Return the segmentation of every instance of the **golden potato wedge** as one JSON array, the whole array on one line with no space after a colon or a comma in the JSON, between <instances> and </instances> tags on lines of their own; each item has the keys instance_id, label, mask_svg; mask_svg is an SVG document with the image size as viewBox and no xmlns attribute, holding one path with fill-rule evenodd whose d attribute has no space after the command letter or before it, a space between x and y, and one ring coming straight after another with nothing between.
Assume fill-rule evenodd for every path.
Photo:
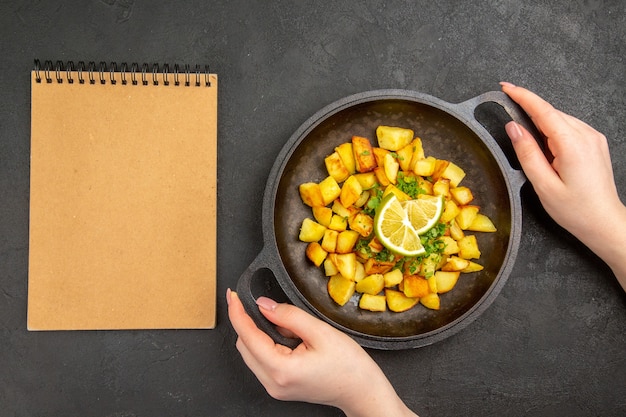
<instances>
[{"instance_id":1,"label":"golden potato wedge","mask_svg":"<svg viewBox=\"0 0 626 417\"><path fill-rule=\"evenodd\" d=\"M378 146L384 149L392 151L396 151L406 146L413 140L414 136L413 130L400 127L382 125L377 127L376 134L378 142Z\"/></svg>"},{"instance_id":2,"label":"golden potato wedge","mask_svg":"<svg viewBox=\"0 0 626 417\"><path fill-rule=\"evenodd\" d=\"M322 237L321 247L327 252L333 253L336 252L337 245L337 241L339 234L339 232L331 229L327 229L324 234L323 239Z\"/></svg>"},{"instance_id":3,"label":"golden potato wedge","mask_svg":"<svg viewBox=\"0 0 626 417\"><path fill-rule=\"evenodd\" d=\"M380 293L384 288L384 278L383 274L378 273L374 274L368 275L356 284L356 291L360 293L375 295Z\"/></svg>"},{"instance_id":4,"label":"golden potato wedge","mask_svg":"<svg viewBox=\"0 0 626 417\"><path fill-rule=\"evenodd\" d=\"M363 190L368 190L375 186L377 184L377 180L376 176L374 172L370 171L371 172L362 173L358 173L354 174L354 176L359 182L360 183Z\"/></svg>"},{"instance_id":5,"label":"golden potato wedge","mask_svg":"<svg viewBox=\"0 0 626 417\"><path fill-rule=\"evenodd\" d=\"M344 164L338 152L335 151L331 154L325 157L324 161L328 174L335 179L339 183L344 181L349 177L350 173Z\"/></svg>"},{"instance_id":6,"label":"golden potato wedge","mask_svg":"<svg viewBox=\"0 0 626 417\"><path fill-rule=\"evenodd\" d=\"M355 158L356 166L356 171L362 173L371 171L377 166L372 147L369 139L363 137L357 136L353 136L352 139L353 153Z\"/></svg>"},{"instance_id":7,"label":"golden potato wedge","mask_svg":"<svg viewBox=\"0 0 626 417\"><path fill-rule=\"evenodd\" d=\"M368 244L369 248L373 251L372 252L378 253L381 252L384 248L384 247L380 241L374 235L374 239L373 237Z\"/></svg>"},{"instance_id":8,"label":"golden potato wedge","mask_svg":"<svg viewBox=\"0 0 626 417\"><path fill-rule=\"evenodd\" d=\"M328 252L322 248L322 246L317 242L312 242L307 245L306 251L306 255L315 265L319 267L323 263L327 256Z\"/></svg>"},{"instance_id":9,"label":"golden potato wedge","mask_svg":"<svg viewBox=\"0 0 626 417\"><path fill-rule=\"evenodd\" d=\"M435 171L436 163L437 162L436 158L430 156L425 158L419 159L413 164L413 172L417 175L421 176L426 177L432 176Z\"/></svg>"},{"instance_id":10,"label":"golden potato wedge","mask_svg":"<svg viewBox=\"0 0 626 417\"><path fill-rule=\"evenodd\" d=\"M383 166L377 166L373 171L376 177L376 179L377 183L384 187L388 186L391 182L386 175L385 171Z\"/></svg>"},{"instance_id":11,"label":"golden potato wedge","mask_svg":"<svg viewBox=\"0 0 626 417\"><path fill-rule=\"evenodd\" d=\"M442 173L441 176L450 180L451 187L458 187L460 183L466 175L463 169L462 169L451 161L449 163Z\"/></svg>"},{"instance_id":12,"label":"golden potato wedge","mask_svg":"<svg viewBox=\"0 0 626 417\"><path fill-rule=\"evenodd\" d=\"M343 231L347 229L348 224L347 222L347 218L336 214L335 214L331 217L331 221L327 228L338 231Z\"/></svg>"},{"instance_id":13,"label":"golden potato wedge","mask_svg":"<svg viewBox=\"0 0 626 417\"><path fill-rule=\"evenodd\" d=\"M303 203L311 207L316 207L325 205L323 197L318 183L310 182L300 184L299 188L299 192Z\"/></svg>"},{"instance_id":14,"label":"golden potato wedge","mask_svg":"<svg viewBox=\"0 0 626 417\"><path fill-rule=\"evenodd\" d=\"M320 224L309 218L305 218L302 223L299 235L299 239L304 242L317 242L322 239L327 228Z\"/></svg>"},{"instance_id":15,"label":"golden potato wedge","mask_svg":"<svg viewBox=\"0 0 626 417\"><path fill-rule=\"evenodd\" d=\"M352 143L346 141L334 149L339 155L346 169L348 170L349 174L354 174L356 171L356 162L354 156L353 150Z\"/></svg>"},{"instance_id":16,"label":"golden potato wedge","mask_svg":"<svg viewBox=\"0 0 626 417\"><path fill-rule=\"evenodd\" d=\"M327 256L323 263L324 271L324 275L328 277L338 274L339 272L335 265L329 257Z\"/></svg>"},{"instance_id":17,"label":"golden potato wedge","mask_svg":"<svg viewBox=\"0 0 626 417\"><path fill-rule=\"evenodd\" d=\"M384 286L387 288L393 287L397 285L404 279L402 271L399 269L391 269L393 270L387 272L383 274L384 280Z\"/></svg>"},{"instance_id":18,"label":"golden potato wedge","mask_svg":"<svg viewBox=\"0 0 626 417\"><path fill-rule=\"evenodd\" d=\"M389 184L385 189L383 193L383 197L389 195L387 194L391 193L395 194L399 201L407 201L411 199L411 197L392 184Z\"/></svg>"},{"instance_id":19,"label":"golden potato wedge","mask_svg":"<svg viewBox=\"0 0 626 417\"><path fill-rule=\"evenodd\" d=\"M373 147L372 149L374 157L376 161L376 165L379 167L383 167L384 165L384 160L386 156L386 155L391 154L391 152L382 148L378 147Z\"/></svg>"},{"instance_id":20,"label":"golden potato wedge","mask_svg":"<svg viewBox=\"0 0 626 417\"><path fill-rule=\"evenodd\" d=\"M462 258L458 256L449 256L445 264L442 266L441 271L462 271L470 266L470 261Z\"/></svg>"},{"instance_id":21,"label":"golden potato wedge","mask_svg":"<svg viewBox=\"0 0 626 417\"><path fill-rule=\"evenodd\" d=\"M427 308L434 310L439 310L440 308L440 299L437 293L430 293L425 296L419 299L419 302Z\"/></svg>"},{"instance_id":22,"label":"golden potato wedge","mask_svg":"<svg viewBox=\"0 0 626 417\"><path fill-rule=\"evenodd\" d=\"M339 272L344 278L354 281L356 273L356 266L357 262L355 253L354 252L343 254L331 253L328 255L335 265Z\"/></svg>"},{"instance_id":23,"label":"golden potato wedge","mask_svg":"<svg viewBox=\"0 0 626 417\"><path fill-rule=\"evenodd\" d=\"M445 246L443 250L443 255L451 255L456 254L459 252L459 248L456 240L455 240L450 236L443 236L438 239L445 245Z\"/></svg>"},{"instance_id":24,"label":"golden potato wedge","mask_svg":"<svg viewBox=\"0 0 626 417\"><path fill-rule=\"evenodd\" d=\"M450 189L450 193L458 205L462 206L468 204L474 199L473 194L469 188L464 186L455 187Z\"/></svg>"},{"instance_id":25,"label":"golden potato wedge","mask_svg":"<svg viewBox=\"0 0 626 417\"><path fill-rule=\"evenodd\" d=\"M425 296L429 294L430 290L428 282L425 278L417 275L405 275L403 282L403 291L406 296L412 298L420 298Z\"/></svg>"},{"instance_id":26,"label":"golden potato wedge","mask_svg":"<svg viewBox=\"0 0 626 417\"><path fill-rule=\"evenodd\" d=\"M360 208L366 204L369 199L371 195L370 191L368 190L363 190L359 198L353 205L355 207Z\"/></svg>"},{"instance_id":27,"label":"golden potato wedge","mask_svg":"<svg viewBox=\"0 0 626 417\"><path fill-rule=\"evenodd\" d=\"M366 310L378 312L382 312L386 311L386 306L387 304L385 295L373 295L365 293L360 297L359 303L359 307L364 310Z\"/></svg>"},{"instance_id":28,"label":"golden potato wedge","mask_svg":"<svg viewBox=\"0 0 626 417\"><path fill-rule=\"evenodd\" d=\"M397 160L402 171L407 172L412 171L411 167L411 163L415 147L412 142L400 149L396 152L397 156Z\"/></svg>"},{"instance_id":29,"label":"golden potato wedge","mask_svg":"<svg viewBox=\"0 0 626 417\"><path fill-rule=\"evenodd\" d=\"M389 262L379 261L373 258L369 258L364 264L364 268L367 275L376 274L378 273L383 274L391 270L395 264L395 262Z\"/></svg>"},{"instance_id":30,"label":"golden potato wedge","mask_svg":"<svg viewBox=\"0 0 626 417\"><path fill-rule=\"evenodd\" d=\"M429 195L433 195L433 183L424 178L420 176L417 176L417 180L419 188L423 190L425 194Z\"/></svg>"},{"instance_id":31,"label":"golden potato wedge","mask_svg":"<svg viewBox=\"0 0 626 417\"><path fill-rule=\"evenodd\" d=\"M429 289L430 293L437 293L437 282L434 275L428 278L427 279L429 285Z\"/></svg>"},{"instance_id":32,"label":"golden potato wedge","mask_svg":"<svg viewBox=\"0 0 626 417\"><path fill-rule=\"evenodd\" d=\"M352 214L351 210L348 208L344 207L341 203L339 199L336 199L331 206L332 212L342 217L347 218L351 216Z\"/></svg>"},{"instance_id":33,"label":"golden potato wedge","mask_svg":"<svg viewBox=\"0 0 626 417\"><path fill-rule=\"evenodd\" d=\"M365 271L364 266L362 263L357 261L356 263L355 274L355 279L354 277L355 282L358 282L362 280L366 275Z\"/></svg>"},{"instance_id":34,"label":"golden potato wedge","mask_svg":"<svg viewBox=\"0 0 626 417\"><path fill-rule=\"evenodd\" d=\"M374 219L366 213L360 212L349 218L349 225L351 229L357 232L364 237L368 237L373 231Z\"/></svg>"},{"instance_id":35,"label":"golden potato wedge","mask_svg":"<svg viewBox=\"0 0 626 417\"><path fill-rule=\"evenodd\" d=\"M406 311L412 308L419 302L419 298L415 298L407 297L403 292L390 289L385 289L385 297L390 311L397 312L401 312Z\"/></svg>"},{"instance_id":36,"label":"golden potato wedge","mask_svg":"<svg viewBox=\"0 0 626 417\"><path fill-rule=\"evenodd\" d=\"M496 232L497 230L491 219L487 216L481 213L477 213L474 219L467 229L467 230L471 231L482 232Z\"/></svg>"},{"instance_id":37,"label":"golden potato wedge","mask_svg":"<svg viewBox=\"0 0 626 417\"><path fill-rule=\"evenodd\" d=\"M343 254L352 252L357 241L359 236L359 232L352 230L346 230L338 233L336 249L336 252Z\"/></svg>"},{"instance_id":38,"label":"golden potato wedge","mask_svg":"<svg viewBox=\"0 0 626 417\"><path fill-rule=\"evenodd\" d=\"M433 185L432 195L441 195L447 198L448 197L450 196L450 180L442 177L441 179L440 177Z\"/></svg>"},{"instance_id":39,"label":"golden potato wedge","mask_svg":"<svg viewBox=\"0 0 626 417\"><path fill-rule=\"evenodd\" d=\"M457 282L460 275L460 271L437 271L433 277L436 281L437 285L437 293L445 293L453 289Z\"/></svg>"},{"instance_id":40,"label":"golden potato wedge","mask_svg":"<svg viewBox=\"0 0 626 417\"><path fill-rule=\"evenodd\" d=\"M466 235L465 237L458 241L459 249L459 256L464 259L476 259L480 258L481 254L478 245L477 240L475 235Z\"/></svg>"},{"instance_id":41,"label":"golden potato wedge","mask_svg":"<svg viewBox=\"0 0 626 417\"><path fill-rule=\"evenodd\" d=\"M483 270L484 268L483 266L475 262L471 261L469 261L469 265L460 272L466 273L477 272Z\"/></svg>"},{"instance_id":42,"label":"golden potato wedge","mask_svg":"<svg viewBox=\"0 0 626 417\"><path fill-rule=\"evenodd\" d=\"M409 166L408 171L414 171L416 163L420 160L425 159L425 155L421 138L415 137L410 145L412 149L412 153L411 162Z\"/></svg>"},{"instance_id":43,"label":"golden potato wedge","mask_svg":"<svg viewBox=\"0 0 626 417\"><path fill-rule=\"evenodd\" d=\"M321 206L317 206L312 208L312 212L315 220L320 224L327 227L330 224L333 213L331 207Z\"/></svg>"},{"instance_id":44,"label":"golden potato wedge","mask_svg":"<svg viewBox=\"0 0 626 417\"><path fill-rule=\"evenodd\" d=\"M436 158L434 171L431 176L433 179L435 181L442 177L443 174L446 169L450 163L450 161L446 160L437 159Z\"/></svg>"},{"instance_id":45,"label":"golden potato wedge","mask_svg":"<svg viewBox=\"0 0 626 417\"><path fill-rule=\"evenodd\" d=\"M390 153L385 156L383 163L384 171L388 179L392 184L396 184L397 180L397 176L399 171L400 166L396 158Z\"/></svg>"},{"instance_id":46,"label":"golden potato wedge","mask_svg":"<svg viewBox=\"0 0 626 417\"><path fill-rule=\"evenodd\" d=\"M358 180L353 176L349 176L342 185L339 198L341 203L343 207L349 207L353 205L360 197L363 190Z\"/></svg>"},{"instance_id":47,"label":"golden potato wedge","mask_svg":"<svg viewBox=\"0 0 626 417\"><path fill-rule=\"evenodd\" d=\"M330 296L335 302L341 306L345 305L350 299L354 293L356 284L351 280L344 277L340 274L330 276L327 285L328 292Z\"/></svg>"},{"instance_id":48,"label":"golden potato wedge","mask_svg":"<svg viewBox=\"0 0 626 417\"><path fill-rule=\"evenodd\" d=\"M475 205L468 205L464 206L459 206L459 214L455 218L456 223L462 230L466 230L469 228L479 211L479 207Z\"/></svg>"},{"instance_id":49,"label":"golden potato wedge","mask_svg":"<svg viewBox=\"0 0 626 417\"><path fill-rule=\"evenodd\" d=\"M447 199L444 206L444 210L439 220L444 223L448 223L453 219L459 214L460 210L457 204L451 199Z\"/></svg>"},{"instance_id":50,"label":"golden potato wedge","mask_svg":"<svg viewBox=\"0 0 626 417\"><path fill-rule=\"evenodd\" d=\"M451 237L458 242L461 239L465 236L464 232L458 225L455 219L450 221L450 226L449 230L450 234Z\"/></svg>"},{"instance_id":51,"label":"golden potato wedge","mask_svg":"<svg viewBox=\"0 0 626 417\"><path fill-rule=\"evenodd\" d=\"M319 184L320 191L322 195L323 205L326 206L339 197L341 192L341 188L333 176L329 176L322 180Z\"/></svg>"}]
</instances>

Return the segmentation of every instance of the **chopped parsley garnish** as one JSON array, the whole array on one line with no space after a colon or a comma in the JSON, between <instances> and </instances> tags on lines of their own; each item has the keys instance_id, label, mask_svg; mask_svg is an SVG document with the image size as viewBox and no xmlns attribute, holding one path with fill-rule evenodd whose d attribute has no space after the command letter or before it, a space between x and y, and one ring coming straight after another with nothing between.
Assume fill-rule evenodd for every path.
<instances>
[{"instance_id":1,"label":"chopped parsley garnish","mask_svg":"<svg viewBox=\"0 0 626 417\"><path fill-rule=\"evenodd\" d=\"M369 240L360 238L357 242L355 246L355 250L367 256L371 256L372 252L370 247L369 246Z\"/></svg>"},{"instance_id":2,"label":"chopped parsley garnish","mask_svg":"<svg viewBox=\"0 0 626 417\"><path fill-rule=\"evenodd\" d=\"M397 182L396 187L408 195L413 199L416 199L419 194L424 194L425 190L419 187L415 177L411 176L407 176L400 172L397 177Z\"/></svg>"},{"instance_id":3,"label":"chopped parsley garnish","mask_svg":"<svg viewBox=\"0 0 626 417\"><path fill-rule=\"evenodd\" d=\"M421 242L425 249L426 249L426 253L421 256L426 257L432 254L441 254L445 248L445 245L439 238L445 234L447 226L443 223L439 222L435 226L420 237Z\"/></svg>"},{"instance_id":4,"label":"chopped parsley garnish","mask_svg":"<svg viewBox=\"0 0 626 417\"><path fill-rule=\"evenodd\" d=\"M376 254L375 258L377 261L386 262L392 262L395 258L394 254L390 252L387 248L383 248L380 252Z\"/></svg>"},{"instance_id":5,"label":"chopped parsley garnish","mask_svg":"<svg viewBox=\"0 0 626 417\"><path fill-rule=\"evenodd\" d=\"M383 248L380 252L376 253L373 251L369 245L371 238L366 239L360 238L357 242L355 248L356 251L361 253L368 257L372 257L376 260L382 262L391 262L395 259L395 255L388 250L387 248Z\"/></svg>"},{"instance_id":6,"label":"chopped parsley garnish","mask_svg":"<svg viewBox=\"0 0 626 417\"><path fill-rule=\"evenodd\" d=\"M383 198L383 190L378 187L373 187L375 188L370 189L371 196L366 204L363 209L363 212L373 217L375 215L376 209L380 204Z\"/></svg>"}]
</instances>

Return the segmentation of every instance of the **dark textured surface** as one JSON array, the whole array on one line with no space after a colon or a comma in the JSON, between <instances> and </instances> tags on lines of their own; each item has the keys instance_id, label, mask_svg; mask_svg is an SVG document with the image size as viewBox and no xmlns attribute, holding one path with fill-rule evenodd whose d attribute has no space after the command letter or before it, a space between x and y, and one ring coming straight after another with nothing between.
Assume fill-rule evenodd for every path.
<instances>
[{"instance_id":1,"label":"dark textured surface","mask_svg":"<svg viewBox=\"0 0 626 417\"><path fill-rule=\"evenodd\" d=\"M0 121L0 416L339 416L340 411L314 405L273 401L239 359L222 294L231 287L262 247L261 210L263 189L274 160L291 133L318 109L344 96L373 89L400 88L420 91L450 102L459 102L496 88L501 79L530 87L558 106L600 129L609 137L619 192L626 196L626 78L626 6L622 0L490 0L479 2L438 1L288 2L283 1L137 2L130 0L93 0L68 2L1 1ZM211 331L163 331L27 333L26 328L30 98L29 73L34 59L207 64L220 76L219 128L218 327ZM626 297L604 264L545 216L530 187L523 188L524 225L520 252L510 279L492 306L477 320L455 336L431 346L409 351L371 351L405 401L422 416L620 416L626 414ZM502 136L501 124L490 120L495 136Z\"/></svg>"}]
</instances>

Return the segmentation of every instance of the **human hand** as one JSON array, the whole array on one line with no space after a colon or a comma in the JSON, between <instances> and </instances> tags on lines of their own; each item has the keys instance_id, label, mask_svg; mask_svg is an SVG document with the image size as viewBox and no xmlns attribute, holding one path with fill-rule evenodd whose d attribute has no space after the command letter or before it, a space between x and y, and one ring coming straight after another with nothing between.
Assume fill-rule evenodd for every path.
<instances>
[{"instance_id":1,"label":"human hand","mask_svg":"<svg viewBox=\"0 0 626 417\"><path fill-rule=\"evenodd\" d=\"M578 119L560 111L532 92L508 83L501 83L503 91L521 106L531 118L538 129L546 138L547 147L553 157L552 162L547 159L536 141L528 131L515 122L509 122L505 127L524 171L534 188L547 213L557 222L585 244L606 262L613 270L622 286L626 289L626 208L620 200L615 184L607 140L604 135Z\"/></svg>"},{"instance_id":2,"label":"human hand","mask_svg":"<svg viewBox=\"0 0 626 417\"><path fill-rule=\"evenodd\" d=\"M403 403L380 368L362 348L350 337L317 318L290 304L279 304L266 297L259 297L257 304L265 317L278 326L281 333L289 337L298 336L303 342L294 349L275 343L269 336L258 328L246 312L236 293L228 290L227 295L229 318L239 337L236 345L245 363L257 377L272 397L280 400L301 401L334 406L342 409L347 416L416 416Z\"/></svg>"}]
</instances>

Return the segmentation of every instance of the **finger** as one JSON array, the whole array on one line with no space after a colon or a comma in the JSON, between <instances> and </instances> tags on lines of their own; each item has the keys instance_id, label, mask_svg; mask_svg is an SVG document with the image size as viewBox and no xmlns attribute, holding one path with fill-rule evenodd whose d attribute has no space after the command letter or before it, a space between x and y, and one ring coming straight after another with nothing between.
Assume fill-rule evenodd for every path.
<instances>
[{"instance_id":1,"label":"finger","mask_svg":"<svg viewBox=\"0 0 626 417\"><path fill-rule=\"evenodd\" d=\"M514 121L505 124L505 129L510 138L519 161L528 179L534 184L548 184L552 185L556 182L560 182L558 175L554 170L548 161L539 145L531 134L525 129Z\"/></svg>"},{"instance_id":2,"label":"finger","mask_svg":"<svg viewBox=\"0 0 626 417\"><path fill-rule=\"evenodd\" d=\"M259 361L252 355L250 351L246 345L239 336L236 343L236 347L240 354L244 362L248 367L256 375L263 372L263 368L260 365Z\"/></svg>"},{"instance_id":3,"label":"finger","mask_svg":"<svg viewBox=\"0 0 626 417\"><path fill-rule=\"evenodd\" d=\"M535 122L539 119L542 120L542 115L549 114L555 118L551 122L559 122L562 127L564 122L567 125L578 130L583 130L592 133L598 133L595 129L583 121L575 117L554 108L552 105L536 94L526 89L507 83L501 83L503 91L521 106ZM557 133L563 133L559 128ZM545 123L541 123L544 129L545 127ZM558 127L559 125L554 126Z\"/></svg>"},{"instance_id":4,"label":"finger","mask_svg":"<svg viewBox=\"0 0 626 417\"><path fill-rule=\"evenodd\" d=\"M272 388L274 385L274 381L272 377L272 372L275 372L275 369L267 364L257 359L255 356L239 337L236 344L238 350L245 364L253 373L266 390L271 395Z\"/></svg>"},{"instance_id":5,"label":"finger","mask_svg":"<svg viewBox=\"0 0 626 417\"><path fill-rule=\"evenodd\" d=\"M329 331L330 326L299 308L290 304L278 303L266 297L259 297L257 302L263 315L276 325L288 332L302 339L305 344L309 346L314 346L320 341L324 340L323 335Z\"/></svg>"},{"instance_id":6,"label":"finger","mask_svg":"<svg viewBox=\"0 0 626 417\"><path fill-rule=\"evenodd\" d=\"M277 331L283 336L287 338L296 339L300 338L292 331L288 329L283 328L279 326L276 326Z\"/></svg>"},{"instance_id":7,"label":"finger","mask_svg":"<svg viewBox=\"0 0 626 417\"><path fill-rule=\"evenodd\" d=\"M247 345L243 338L239 337L236 343L236 347L247 367L254 373L264 386L272 380L271 375L280 369L288 367L289 363L288 358L292 353L291 349L282 345L276 345L274 350L266 351L268 350L258 349L254 343Z\"/></svg>"},{"instance_id":8,"label":"finger","mask_svg":"<svg viewBox=\"0 0 626 417\"><path fill-rule=\"evenodd\" d=\"M562 136L564 126L569 127L570 121L563 113L557 110L549 103L534 93L524 88L504 83L501 89L524 109L524 110L531 118L538 129L547 137Z\"/></svg>"},{"instance_id":9,"label":"finger","mask_svg":"<svg viewBox=\"0 0 626 417\"><path fill-rule=\"evenodd\" d=\"M234 329L243 343L247 346L253 346L262 354L268 354L275 351L276 345L272 338L264 332L258 328L250 316L246 312L238 296L235 292L227 291L228 311L229 318Z\"/></svg>"}]
</instances>

